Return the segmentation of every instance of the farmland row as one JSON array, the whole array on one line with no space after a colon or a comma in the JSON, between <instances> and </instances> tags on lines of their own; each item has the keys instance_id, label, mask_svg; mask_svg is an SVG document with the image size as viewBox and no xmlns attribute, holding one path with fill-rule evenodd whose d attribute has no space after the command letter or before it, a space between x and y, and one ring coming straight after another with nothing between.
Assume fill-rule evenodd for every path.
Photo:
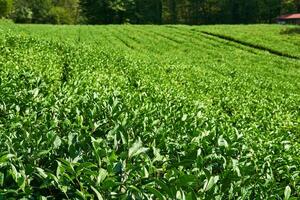
<instances>
[{"instance_id":1,"label":"farmland row","mask_svg":"<svg viewBox=\"0 0 300 200\"><path fill-rule=\"evenodd\" d=\"M257 47L262 48L268 49L277 53L293 57L300 57L300 49L299 30L299 26L293 26L271 25L250 25L248 26L207 26L192 28L190 28L199 31L204 31L234 40L249 44Z\"/></svg>"}]
</instances>

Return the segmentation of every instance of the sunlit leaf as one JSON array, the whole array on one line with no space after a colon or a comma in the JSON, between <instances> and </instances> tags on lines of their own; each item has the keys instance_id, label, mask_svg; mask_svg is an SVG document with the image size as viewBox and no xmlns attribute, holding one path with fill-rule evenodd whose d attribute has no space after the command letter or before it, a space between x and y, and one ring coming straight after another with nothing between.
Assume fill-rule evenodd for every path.
<instances>
[{"instance_id":1,"label":"sunlit leaf","mask_svg":"<svg viewBox=\"0 0 300 200\"><path fill-rule=\"evenodd\" d=\"M143 146L141 139L139 138L132 146L129 150L128 155L129 158L131 158L147 151L149 149L144 147Z\"/></svg>"}]
</instances>

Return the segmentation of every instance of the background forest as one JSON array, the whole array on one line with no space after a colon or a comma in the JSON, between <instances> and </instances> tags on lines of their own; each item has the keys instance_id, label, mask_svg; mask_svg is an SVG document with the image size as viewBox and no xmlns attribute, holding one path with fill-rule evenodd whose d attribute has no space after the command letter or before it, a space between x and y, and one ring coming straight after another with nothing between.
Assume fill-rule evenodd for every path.
<instances>
[{"instance_id":1,"label":"background forest","mask_svg":"<svg viewBox=\"0 0 300 200\"><path fill-rule=\"evenodd\" d=\"M0 18L9 18L18 23L41 23L64 24L119 24L123 23L142 24L213 24L268 23L272 22L276 16L282 14L300 12L300 0L0 0Z\"/></svg>"}]
</instances>

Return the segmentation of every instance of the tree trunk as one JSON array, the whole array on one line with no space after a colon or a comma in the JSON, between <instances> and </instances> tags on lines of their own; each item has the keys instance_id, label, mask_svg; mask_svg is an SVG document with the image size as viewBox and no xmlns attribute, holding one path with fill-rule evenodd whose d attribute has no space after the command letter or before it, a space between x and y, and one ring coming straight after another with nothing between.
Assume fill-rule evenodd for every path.
<instances>
[{"instance_id":1,"label":"tree trunk","mask_svg":"<svg viewBox=\"0 0 300 200\"><path fill-rule=\"evenodd\" d=\"M177 9L176 0L171 0L170 4L171 18L172 24L176 24L177 22Z\"/></svg>"}]
</instances>

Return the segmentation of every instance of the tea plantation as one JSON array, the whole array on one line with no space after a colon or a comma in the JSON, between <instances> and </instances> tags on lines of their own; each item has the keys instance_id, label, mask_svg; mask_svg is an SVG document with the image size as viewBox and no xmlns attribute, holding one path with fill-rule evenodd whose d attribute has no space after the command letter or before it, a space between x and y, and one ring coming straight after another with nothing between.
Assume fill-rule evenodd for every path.
<instances>
[{"instance_id":1,"label":"tea plantation","mask_svg":"<svg viewBox=\"0 0 300 200\"><path fill-rule=\"evenodd\" d=\"M136 26L128 25L84 26L18 25L3 23L0 27L0 199L178 199L182 200L207 199L295 199L300 199L300 34L283 32L296 27L271 25L239 26Z\"/></svg>"}]
</instances>

